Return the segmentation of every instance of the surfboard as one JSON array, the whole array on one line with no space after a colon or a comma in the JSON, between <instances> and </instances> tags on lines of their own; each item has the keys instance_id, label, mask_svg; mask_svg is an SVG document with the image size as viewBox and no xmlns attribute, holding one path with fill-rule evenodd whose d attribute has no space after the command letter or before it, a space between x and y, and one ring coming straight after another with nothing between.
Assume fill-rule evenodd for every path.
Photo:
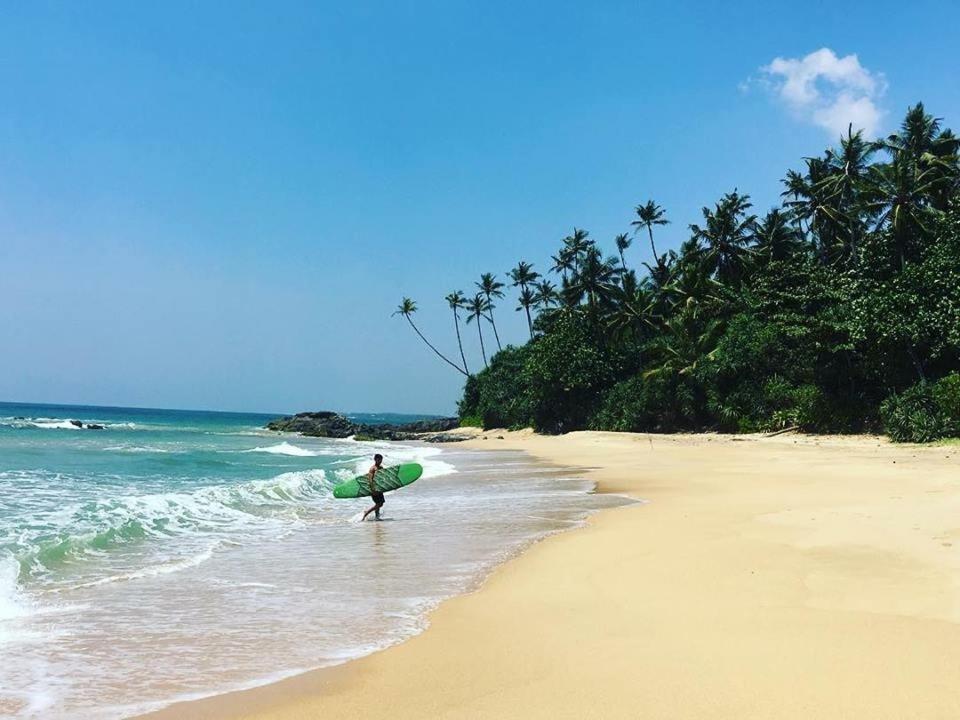
<instances>
[{"instance_id":1,"label":"surfboard","mask_svg":"<svg viewBox=\"0 0 960 720\"><path fill-rule=\"evenodd\" d=\"M415 482L422 474L423 470L422 465L415 463L408 463L395 466L380 468L375 477L375 484L378 491L387 492L395 490ZM367 475L361 475L335 486L333 491L334 497L342 499L366 497L371 495Z\"/></svg>"}]
</instances>

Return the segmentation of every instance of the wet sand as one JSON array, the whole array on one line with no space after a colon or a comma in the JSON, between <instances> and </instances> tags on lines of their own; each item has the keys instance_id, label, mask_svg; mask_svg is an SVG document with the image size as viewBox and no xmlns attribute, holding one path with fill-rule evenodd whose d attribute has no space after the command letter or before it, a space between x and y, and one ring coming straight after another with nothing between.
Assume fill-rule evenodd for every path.
<instances>
[{"instance_id":1,"label":"wet sand","mask_svg":"<svg viewBox=\"0 0 960 720\"><path fill-rule=\"evenodd\" d=\"M157 718L506 718L864 718L960 718L960 446L925 447L895 446L876 438L677 436L577 433L559 437L493 432L470 442L474 447L516 448L560 464L581 466L602 492L628 493L649 503L599 512L585 528L548 538L498 569L478 592L445 602L432 614L427 632L375 655L259 688L178 705L151 716Z\"/></svg>"}]
</instances>

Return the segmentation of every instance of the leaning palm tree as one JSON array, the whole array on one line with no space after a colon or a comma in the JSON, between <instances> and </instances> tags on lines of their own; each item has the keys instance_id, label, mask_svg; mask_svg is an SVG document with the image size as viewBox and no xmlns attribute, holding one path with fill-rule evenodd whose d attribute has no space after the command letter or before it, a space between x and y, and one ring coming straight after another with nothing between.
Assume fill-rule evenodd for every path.
<instances>
[{"instance_id":1,"label":"leaning palm tree","mask_svg":"<svg viewBox=\"0 0 960 720\"><path fill-rule=\"evenodd\" d=\"M461 291L457 290L444 297L454 314L456 335L459 349L464 369L469 376L469 372L463 348L461 336L459 329L459 317L458 310L464 307L466 302L466 298Z\"/></svg>"},{"instance_id":2,"label":"leaning palm tree","mask_svg":"<svg viewBox=\"0 0 960 720\"><path fill-rule=\"evenodd\" d=\"M501 289L505 287L505 284L498 281L493 273L482 273L480 282L475 284L480 292L486 299L489 307L488 312L488 319L492 326L497 344L498 350L503 350L501 345L493 316L493 310L495 306L493 302L493 298L502 298L504 294Z\"/></svg>"},{"instance_id":3,"label":"leaning palm tree","mask_svg":"<svg viewBox=\"0 0 960 720\"><path fill-rule=\"evenodd\" d=\"M522 294L534 283L540 278L540 274L533 270L533 265L524 261L520 261L516 267L509 272L513 287L519 287ZM522 306L526 313L529 333L531 338L533 337L532 317L530 311L530 304Z\"/></svg>"},{"instance_id":4,"label":"leaning palm tree","mask_svg":"<svg viewBox=\"0 0 960 720\"><path fill-rule=\"evenodd\" d=\"M470 323L476 320L482 355L485 367L489 367L487 361L480 320L485 317L489 309L489 303L483 295L479 293L465 303L465 308L467 312L466 323Z\"/></svg>"},{"instance_id":5,"label":"leaning palm tree","mask_svg":"<svg viewBox=\"0 0 960 720\"><path fill-rule=\"evenodd\" d=\"M661 260L656 250L653 237L652 227L655 225L664 225L669 224L669 220L666 219L664 210L652 200L648 200L645 204L636 206L635 211L638 219L631 223L638 231L642 226L647 228L655 265L660 265Z\"/></svg>"},{"instance_id":6,"label":"leaning palm tree","mask_svg":"<svg viewBox=\"0 0 960 720\"><path fill-rule=\"evenodd\" d=\"M405 296L392 316L400 315L404 317L420 338L434 353L452 367L462 374L468 377L468 374L465 369L458 366L452 361L444 355L432 344L427 339L412 320L412 316L417 310L416 302Z\"/></svg>"},{"instance_id":7,"label":"leaning palm tree","mask_svg":"<svg viewBox=\"0 0 960 720\"><path fill-rule=\"evenodd\" d=\"M626 271L627 267L625 262L624 251L629 248L632 242L628 235L625 233L620 233L615 238L615 243L624 271Z\"/></svg>"}]
</instances>

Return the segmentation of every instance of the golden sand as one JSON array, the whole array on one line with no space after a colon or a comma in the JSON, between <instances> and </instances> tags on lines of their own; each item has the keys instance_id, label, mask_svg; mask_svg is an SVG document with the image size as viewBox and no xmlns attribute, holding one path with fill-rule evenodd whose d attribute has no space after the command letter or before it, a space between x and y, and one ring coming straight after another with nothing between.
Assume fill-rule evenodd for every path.
<instances>
[{"instance_id":1,"label":"golden sand","mask_svg":"<svg viewBox=\"0 0 960 720\"><path fill-rule=\"evenodd\" d=\"M476 447L519 448L558 464L586 467L601 491L627 493L650 503L600 512L582 529L549 538L497 570L478 592L446 602L431 616L429 630L406 643L336 668L317 671L265 687L170 707L156 718L249 718L285 720L316 718L455 718L834 719L960 719L960 446L898 447L876 438L828 438L635 435L585 432L556 437L493 432L470 442Z\"/></svg>"}]
</instances>

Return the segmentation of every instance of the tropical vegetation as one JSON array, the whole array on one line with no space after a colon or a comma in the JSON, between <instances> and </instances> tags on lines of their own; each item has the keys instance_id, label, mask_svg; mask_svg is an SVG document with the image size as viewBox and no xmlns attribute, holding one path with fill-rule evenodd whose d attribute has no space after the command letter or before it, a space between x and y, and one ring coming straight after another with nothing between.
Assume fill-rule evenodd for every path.
<instances>
[{"instance_id":1,"label":"tropical vegetation","mask_svg":"<svg viewBox=\"0 0 960 720\"><path fill-rule=\"evenodd\" d=\"M573 228L547 266L554 283L524 259L507 273L530 337L524 344L501 346L492 311L507 285L484 273L472 299L457 291L448 296L459 341L460 309L479 334L485 368L471 375L461 348L461 365L429 347L467 378L459 408L463 420L486 426L531 426L546 433L588 428L627 431L771 431L790 428L819 432L854 432L884 428L895 441L926 441L960 434L960 170L957 137L919 103L908 111L898 132L874 142L850 128L836 146L785 174L781 205L759 214L748 194L734 189L706 208L678 250L657 251L656 230L669 222L667 212L651 199L637 206L629 230L613 238L615 254L607 254L585 229ZM652 262L631 268L628 253L638 235L649 245ZM482 325L491 327L498 351L488 358ZM405 298L398 312L412 324L415 303Z\"/></svg>"}]
</instances>

